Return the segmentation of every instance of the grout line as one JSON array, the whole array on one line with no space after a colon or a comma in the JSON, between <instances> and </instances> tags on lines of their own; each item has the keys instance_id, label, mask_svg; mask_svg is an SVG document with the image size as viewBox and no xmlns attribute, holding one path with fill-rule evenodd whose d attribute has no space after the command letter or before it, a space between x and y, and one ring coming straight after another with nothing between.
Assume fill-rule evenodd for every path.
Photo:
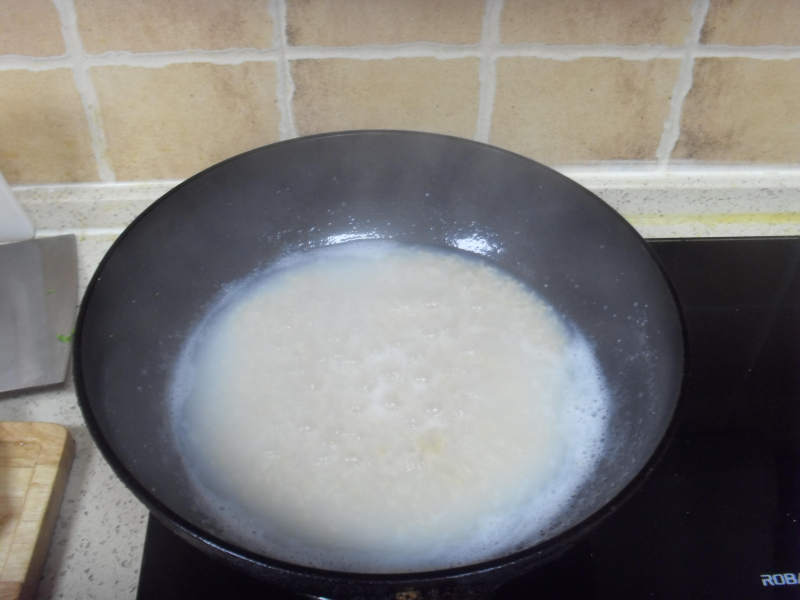
<instances>
[{"instance_id":1,"label":"grout line","mask_svg":"<svg viewBox=\"0 0 800 600\"><path fill-rule=\"evenodd\" d=\"M279 129L279 135L281 140L292 138L297 136L296 124L294 118L292 102L295 89L287 56L287 21L285 0L272 0L270 6L274 27L274 44L277 50L277 74L276 97L278 109L280 114Z\"/></svg>"},{"instance_id":2,"label":"grout line","mask_svg":"<svg viewBox=\"0 0 800 600\"><path fill-rule=\"evenodd\" d=\"M679 47L652 45L608 45L604 44L592 45L562 45L540 44L514 44L512 45L499 45L494 53L496 57L506 56L513 57L517 56L542 58L565 61L596 57L607 58L619 58L629 60L649 60L661 58L677 58L683 56L683 49Z\"/></svg>"},{"instance_id":3,"label":"grout line","mask_svg":"<svg viewBox=\"0 0 800 600\"><path fill-rule=\"evenodd\" d=\"M73 0L53 0L60 19L67 55L71 60L74 80L83 106L88 125L92 148L94 155L99 176L102 181L115 181L115 175L107 157L107 146L99 112L99 102L84 59L84 52L77 26L77 18Z\"/></svg>"},{"instance_id":4,"label":"grout line","mask_svg":"<svg viewBox=\"0 0 800 600\"><path fill-rule=\"evenodd\" d=\"M500 18L503 7L503 0L486 0L482 28L480 45L481 51L481 56L479 68L479 99L474 140L482 142L489 142L496 87L496 62L493 52L499 41Z\"/></svg>"},{"instance_id":5,"label":"grout line","mask_svg":"<svg viewBox=\"0 0 800 600\"><path fill-rule=\"evenodd\" d=\"M796 46L744 46L740 47L736 46L720 45L699 45L695 52L695 57L746 58L766 60L790 60L800 58L800 47Z\"/></svg>"},{"instance_id":6,"label":"grout line","mask_svg":"<svg viewBox=\"0 0 800 600\"><path fill-rule=\"evenodd\" d=\"M678 141L680 135L682 111L684 102L693 84L694 56L699 45L703 26L708 12L710 0L694 0L692 7L692 22L690 30L686 38L685 48L678 74L672 93L668 114L664 122L662 133L656 152L656 159L661 168L665 170Z\"/></svg>"},{"instance_id":7,"label":"grout line","mask_svg":"<svg viewBox=\"0 0 800 600\"><path fill-rule=\"evenodd\" d=\"M386 45L343 46L338 47L306 46L287 46L286 51L289 60L304 59L319 59L340 58L362 60L407 58L416 58L420 57L446 59L453 59L471 57L482 57L481 46L476 44L466 45L452 45L424 43L413 43Z\"/></svg>"},{"instance_id":8,"label":"grout line","mask_svg":"<svg viewBox=\"0 0 800 600\"><path fill-rule=\"evenodd\" d=\"M0 70L22 70L39 71L56 69L61 68L71 68L72 64L68 56L64 55L43 57L32 57L20 55L0 55Z\"/></svg>"},{"instance_id":9,"label":"grout line","mask_svg":"<svg viewBox=\"0 0 800 600\"><path fill-rule=\"evenodd\" d=\"M454 45L431 43L420 43L332 47L314 46L288 46L283 31L284 46L271 49L243 48L229 48L221 50L204 50L198 49L162 52L145 52L113 51L100 54L81 54L81 61L85 67L114 66L161 67L179 63L239 64L245 62L268 62L285 60L342 58L361 60L428 57L446 60L471 57L483 58L487 50L481 45ZM497 44L488 50L491 57L530 57L566 61L597 57L630 60L651 60L661 58L683 59L687 50L679 47L648 45L599 45ZM751 46L697 45L693 56L707 58L747 58L761 60L800 60L800 46ZM9 54L0 56L0 70L20 70L41 71L73 66L70 56L39 57ZM285 0L273 0L284 7L282 13L285 17ZM494 4L492 0L487 0L487 6Z\"/></svg>"},{"instance_id":10,"label":"grout line","mask_svg":"<svg viewBox=\"0 0 800 600\"><path fill-rule=\"evenodd\" d=\"M222 50L196 50L137 53L125 51L114 51L101 54L86 56L84 60L87 66L123 66L146 67L162 67L174 64L197 63L205 63L234 65L246 62L257 62L274 61L278 59L277 51L269 49L243 48L231 48Z\"/></svg>"}]
</instances>

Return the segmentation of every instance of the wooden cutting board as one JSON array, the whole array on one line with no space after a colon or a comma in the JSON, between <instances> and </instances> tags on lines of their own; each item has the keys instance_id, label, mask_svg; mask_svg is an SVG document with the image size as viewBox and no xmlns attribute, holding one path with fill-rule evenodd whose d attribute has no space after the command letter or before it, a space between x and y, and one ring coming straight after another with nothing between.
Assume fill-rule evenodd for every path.
<instances>
[{"instance_id":1,"label":"wooden cutting board","mask_svg":"<svg viewBox=\"0 0 800 600\"><path fill-rule=\"evenodd\" d=\"M30 599L34 597L60 506L74 452L74 444L64 426L48 423L16 422L0 422L0 600Z\"/></svg>"}]
</instances>

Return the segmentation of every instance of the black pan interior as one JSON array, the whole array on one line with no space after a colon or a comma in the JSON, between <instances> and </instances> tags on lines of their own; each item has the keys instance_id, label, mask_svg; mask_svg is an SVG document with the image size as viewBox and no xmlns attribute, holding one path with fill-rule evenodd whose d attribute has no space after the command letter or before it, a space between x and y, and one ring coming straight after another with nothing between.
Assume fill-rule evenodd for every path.
<instances>
[{"instance_id":1,"label":"black pan interior","mask_svg":"<svg viewBox=\"0 0 800 600\"><path fill-rule=\"evenodd\" d=\"M266 146L223 162L184 182L147 209L117 240L99 267L83 300L76 337L75 375L81 404L92 433L114 469L152 510L202 538L209 532L209 517L194 503L166 416L167 387L174 362L191 329L223 287L287 253L365 237L473 249L529 284L573 321L594 346L613 395L612 434L598 472L560 528L572 526L610 501L642 468L662 438L677 402L683 371L683 342L680 318L670 288L643 241L627 223L596 196L556 172L523 157L482 144L445 136L408 132L372 131L320 135Z\"/></svg>"}]
</instances>

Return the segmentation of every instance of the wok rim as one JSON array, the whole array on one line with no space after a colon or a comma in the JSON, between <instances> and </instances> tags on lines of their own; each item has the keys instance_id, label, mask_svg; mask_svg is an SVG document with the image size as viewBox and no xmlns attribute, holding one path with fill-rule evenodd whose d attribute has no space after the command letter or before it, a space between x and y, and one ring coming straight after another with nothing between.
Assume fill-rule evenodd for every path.
<instances>
[{"instance_id":1,"label":"wok rim","mask_svg":"<svg viewBox=\"0 0 800 600\"><path fill-rule=\"evenodd\" d=\"M81 299L73 341L73 375L78 402L84 420L94 442L115 474L147 509L174 532L222 554L240 567L242 562L289 577L300 577L342 584L353 583L368 585L428 585L489 574L517 565L533 568L563 547L567 547L594 528L621 507L647 479L663 457L673 437L682 412L681 407L687 379L687 360L688 354L686 321L675 289L653 249L634 227L611 206L587 188L550 167L523 155L486 143L451 135L422 131L387 129L366 129L328 132L288 139L260 146L220 161L187 178L164 193L134 218L113 242L98 264ZM245 156L271 148L307 142L315 139L364 135L375 136L411 136L445 138L460 144L467 144L527 161L544 170L547 175L566 182L585 193L587 200L598 203L620 221L644 248L666 284L679 326L681 338L679 361L680 382L667 427L650 455L639 470L612 498L589 515L558 534L533 545L500 557L450 568L396 573L371 573L340 571L312 567L264 556L222 539L193 524L162 503L160 499L142 484L123 463L104 435L91 407L83 376L83 326L95 287L112 255L119 250L125 239L156 208L187 185Z\"/></svg>"}]
</instances>

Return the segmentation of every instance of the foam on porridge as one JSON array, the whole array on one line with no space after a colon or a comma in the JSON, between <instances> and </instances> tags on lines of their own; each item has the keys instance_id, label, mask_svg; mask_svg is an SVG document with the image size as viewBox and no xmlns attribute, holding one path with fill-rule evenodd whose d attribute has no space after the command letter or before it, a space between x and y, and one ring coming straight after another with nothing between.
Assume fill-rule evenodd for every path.
<instances>
[{"instance_id":1,"label":"foam on porridge","mask_svg":"<svg viewBox=\"0 0 800 600\"><path fill-rule=\"evenodd\" d=\"M224 535L250 549L282 560L329 569L366 572L404 572L452 567L503 555L545 537L549 525L590 475L602 449L608 414L608 395L593 352L585 340L550 306L521 282L483 260L458 253L381 241L345 244L298 254L232 287L197 326L179 359L173 381L173 423L194 485L207 512L220 515L215 525Z\"/></svg>"}]
</instances>

